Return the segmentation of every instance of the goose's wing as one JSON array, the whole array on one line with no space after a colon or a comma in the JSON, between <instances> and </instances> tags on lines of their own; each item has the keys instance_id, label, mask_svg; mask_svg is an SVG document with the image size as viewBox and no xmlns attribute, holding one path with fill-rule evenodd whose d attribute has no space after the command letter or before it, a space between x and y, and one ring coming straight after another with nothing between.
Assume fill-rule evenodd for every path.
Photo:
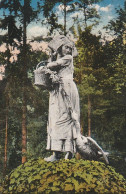
<instances>
[{"instance_id":1,"label":"goose's wing","mask_svg":"<svg viewBox=\"0 0 126 194\"><path fill-rule=\"evenodd\" d=\"M100 151L102 153L103 157L107 164L109 164L109 163L108 159L105 153L102 149L97 143L95 140L90 137L87 137L88 141L92 143L96 148L96 150L97 148L99 152Z\"/></svg>"}]
</instances>

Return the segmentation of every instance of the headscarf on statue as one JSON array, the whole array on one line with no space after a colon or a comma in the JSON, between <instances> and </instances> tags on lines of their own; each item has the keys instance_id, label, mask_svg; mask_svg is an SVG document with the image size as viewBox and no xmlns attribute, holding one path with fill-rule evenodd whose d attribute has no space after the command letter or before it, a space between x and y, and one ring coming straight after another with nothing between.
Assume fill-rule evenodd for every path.
<instances>
[{"instance_id":1,"label":"headscarf on statue","mask_svg":"<svg viewBox=\"0 0 126 194\"><path fill-rule=\"evenodd\" d=\"M75 43L66 36L62 35L58 35L56 36L52 39L48 45L48 47L52 50L54 51L52 52L57 52L57 51L61 46L65 45L69 45L70 48L71 46L72 50L72 56L75 57L78 55L77 48L76 50Z\"/></svg>"}]
</instances>

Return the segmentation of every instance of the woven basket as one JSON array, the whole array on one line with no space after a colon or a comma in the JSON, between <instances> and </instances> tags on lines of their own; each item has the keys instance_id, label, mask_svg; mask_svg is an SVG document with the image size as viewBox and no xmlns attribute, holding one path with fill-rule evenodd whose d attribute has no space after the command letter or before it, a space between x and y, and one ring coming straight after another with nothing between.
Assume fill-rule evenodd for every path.
<instances>
[{"instance_id":1,"label":"woven basket","mask_svg":"<svg viewBox=\"0 0 126 194\"><path fill-rule=\"evenodd\" d=\"M51 84L51 80L49 79L49 75L45 73L47 68L46 66L48 62L44 61L40 62L37 66L35 72L34 70L35 84L34 82L35 85L40 86L46 89L48 89L49 88Z\"/></svg>"}]
</instances>

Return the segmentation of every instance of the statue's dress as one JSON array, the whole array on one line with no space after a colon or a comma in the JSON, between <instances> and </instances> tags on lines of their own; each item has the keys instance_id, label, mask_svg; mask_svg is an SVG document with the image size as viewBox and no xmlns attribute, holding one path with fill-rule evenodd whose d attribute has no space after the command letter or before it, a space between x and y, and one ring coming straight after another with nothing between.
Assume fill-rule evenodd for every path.
<instances>
[{"instance_id":1,"label":"statue's dress","mask_svg":"<svg viewBox=\"0 0 126 194\"><path fill-rule=\"evenodd\" d=\"M73 58L71 55L67 55L63 57L54 62L52 62L52 66L51 69L57 71L57 73L61 80L61 82L58 87L51 91L50 90L49 109L49 114L47 131L48 135L47 144L47 149L49 150L65 152L71 151L69 152L76 152L75 145L75 140L77 137L77 129L75 125L71 116L70 106L71 107L73 112L77 114L77 119L79 123L80 116L79 99L78 91L76 85L73 80L73 70L74 72L73 63Z\"/></svg>"}]
</instances>

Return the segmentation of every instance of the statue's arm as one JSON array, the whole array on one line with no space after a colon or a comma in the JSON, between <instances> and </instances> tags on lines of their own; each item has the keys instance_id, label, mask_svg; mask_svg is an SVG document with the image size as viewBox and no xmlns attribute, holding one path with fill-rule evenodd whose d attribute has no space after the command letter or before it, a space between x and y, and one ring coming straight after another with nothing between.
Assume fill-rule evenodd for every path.
<instances>
[{"instance_id":1,"label":"statue's arm","mask_svg":"<svg viewBox=\"0 0 126 194\"><path fill-rule=\"evenodd\" d=\"M51 62L48 63L47 68L52 69L54 69L58 67L60 68L61 67L68 66L70 63L72 59L72 57L70 56L66 56L62 58L55 61Z\"/></svg>"},{"instance_id":2,"label":"statue's arm","mask_svg":"<svg viewBox=\"0 0 126 194\"><path fill-rule=\"evenodd\" d=\"M57 67L57 62L56 61L54 62L50 62L47 64L47 68L51 68L49 69L56 67Z\"/></svg>"}]
</instances>

